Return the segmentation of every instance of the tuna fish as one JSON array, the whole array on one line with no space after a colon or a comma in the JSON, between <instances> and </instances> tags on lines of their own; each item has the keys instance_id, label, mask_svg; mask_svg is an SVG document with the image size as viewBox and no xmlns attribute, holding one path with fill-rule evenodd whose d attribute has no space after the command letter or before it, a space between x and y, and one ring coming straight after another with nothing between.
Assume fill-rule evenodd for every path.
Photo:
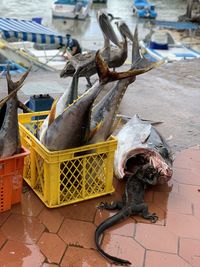
<instances>
[{"instance_id":1,"label":"tuna fish","mask_svg":"<svg viewBox=\"0 0 200 267\"><path fill-rule=\"evenodd\" d=\"M101 55L107 63L110 68L120 67L124 63L127 58L127 37L133 42L133 36L130 31L130 30L124 21L120 21L116 23L118 29L123 40L120 42L116 35L114 30L110 22L109 17L105 12L99 11L98 14L98 20L104 39L104 45L100 51ZM66 77L74 75L78 67L84 64L84 68L80 71L79 76L87 77L86 78L91 87L90 77L96 73L95 55L96 53L95 51L91 51L86 54L78 54L72 57L67 61L66 65L60 74L60 77ZM110 45L110 41L117 45L114 47Z\"/></svg>"},{"instance_id":2,"label":"tuna fish","mask_svg":"<svg viewBox=\"0 0 200 267\"><path fill-rule=\"evenodd\" d=\"M134 174L138 163L139 164L142 159L142 161L150 163L154 169L158 171L160 174L156 183L161 184L165 183L171 179L173 171L172 170L173 155L171 150L165 139L161 135L151 124L143 121L136 115L131 119L130 119L120 131L117 135L118 143L117 149L115 153L114 164L114 171L116 178L121 179L128 174Z\"/></svg>"},{"instance_id":3,"label":"tuna fish","mask_svg":"<svg viewBox=\"0 0 200 267\"><path fill-rule=\"evenodd\" d=\"M115 120L115 116L117 112L123 96L125 93L128 86L136 80L136 76L144 73L156 67L162 63L153 63L148 61L140 56L138 42L138 37L137 26L136 28L133 39L134 40L132 50L132 65L130 70L126 72L121 74L121 78L124 75L124 79L120 80L112 84L110 89L106 95L93 107L91 115L91 122L90 129L91 131L89 143L93 143L101 141L105 141L109 137L113 130L113 125ZM120 75L120 73L114 73L105 76L105 73L109 73L109 70L104 61L104 69L106 69L101 75L102 65L101 68L97 67L97 71L100 77L105 80L110 79L116 75ZM128 78L128 72L130 75ZM125 78L126 74L127 78Z\"/></svg>"},{"instance_id":4,"label":"tuna fish","mask_svg":"<svg viewBox=\"0 0 200 267\"><path fill-rule=\"evenodd\" d=\"M8 75L6 75L8 87L8 93L9 95L3 99L0 103L0 158L12 156L13 154L18 153L21 151L21 146L19 134L18 121L18 112L17 114L18 105L17 92L22 86L24 81L28 74L30 70L29 70L21 77L19 81L13 82L11 79L10 74L8 69L7 74Z\"/></svg>"},{"instance_id":5,"label":"tuna fish","mask_svg":"<svg viewBox=\"0 0 200 267\"><path fill-rule=\"evenodd\" d=\"M40 129L37 134L38 139L43 143L43 139L47 130L48 127L51 122L55 120L58 116L62 114L69 104L71 104L77 97L78 96L74 96L74 92L78 90L75 87L79 85L75 83L77 78L78 77L74 76L70 85L60 97L58 100L55 100L52 106L52 110L50 114L50 115L47 116L40 128Z\"/></svg>"},{"instance_id":6,"label":"tuna fish","mask_svg":"<svg viewBox=\"0 0 200 267\"><path fill-rule=\"evenodd\" d=\"M150 184L151 185L166 183L172 176L172 163L173 159L171 150L165 140L155 128L149 123L143 121L136 115L126 123L124 127L120 130L117 136L118 144L115 154L114 165L115 176L120 179L126 178L126 182L125 191L122 200L110 203L101 203L99 207L111 210L119 210L118 212L104 221L96 228L95 235L95 241L98 251L107 259L118 265L128 266L132 264L127 260L121 259L108 254L101 248L100 243L101 237L105 230L133 215L137 214L154 223L157 221L158 217L155 213L150 213L148 210L148 206L144 201L144 195L146 186Z\"/></svg>"},{"instance_id":7,"label":"tuna fish","mask_svg":"<svg viewBox=\"0 0 200 267\"><path fill-rule=\"evenodd\" d=\"M110 70L98 51L96 54L96 62L99 76L99 80L86 92L82 96L78 98L70 105L64 110L64 112L55 118L55 109L53 108L50 113L50 117L54 117L55 119L49 121L48 127L43 136L41 141L48 149L53 151L57 150L61 150L80 146L86 143L90 136L91 136L90 132L91 110L93 103L100 92L105 86L108 82L112 82L118 80L130 77L134 77L146 71L146 69L132 69L128 71L120 72L118 73ZM72 78L75 79L75 90L77 90L77 82L78 76Z\"/></svg>"}]
</instances>

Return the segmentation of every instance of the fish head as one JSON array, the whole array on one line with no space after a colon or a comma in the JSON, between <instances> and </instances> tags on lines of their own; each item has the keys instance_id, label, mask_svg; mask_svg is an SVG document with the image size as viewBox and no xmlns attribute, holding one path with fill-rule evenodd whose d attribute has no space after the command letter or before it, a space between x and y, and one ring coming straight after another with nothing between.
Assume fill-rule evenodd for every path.
<instances>
[{"instance_id":1,"label":"fish head","mask_svg":"<svg viewBox=\"0 0 200 267\"><path fill-rule=\"evenodd\" d=\"M75 69L71 63L69 59L66 63L65 67L61 70L60 75L61 78L64 78L69 76L73 76L73 75L75 71Z\"/></svg>"},{"instance_id":2,"label":"fish head","mask_svg":"<svg viewBox=\"0 0 200 267\"><path fill-rule=\"evenodd\" d=\"M147 147L139 147L133 149L129 151L124 155L121 166L119 169L119 173L122 177L132 175L136 173L138 168L143 168L143 166L147 166L149 167L144 170L144 175L142 178L144 182L152 185L157 184L162 184L168 182L171 178L173 173L171 156L169 154L166 158L166 151L164 152L165 154L161 154L155 149Z\"/></svg>"}]
</instances>

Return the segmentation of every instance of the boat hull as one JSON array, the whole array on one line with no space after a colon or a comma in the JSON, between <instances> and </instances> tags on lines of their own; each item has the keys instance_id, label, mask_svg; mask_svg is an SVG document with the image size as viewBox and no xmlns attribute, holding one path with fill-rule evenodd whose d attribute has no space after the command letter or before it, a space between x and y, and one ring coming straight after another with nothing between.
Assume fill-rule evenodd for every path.
<instances>
[{"instance_id":1,"label":"boat hull","mask_svg":"<svg viewBox=\"0 0 200 267\"><path fill-rule=\"evenodd\" d=\"M86 19L86 18L89 14L90 9L92 4L92 0L90 0L86 5L82 6L82 8L78 11L76 11L76 5L60 4L54 3L52 7L52 14L54 18L61 18L74 19L78 19L82 20Z\"/></svg>"},{"instance_id":2,"label":"boat hull","mask_svg":"<svg viewBox=\"0 0 200 267\"><path fill-rule=\"evenodd\" d=\"M167 62L172 62L181 60L186 59L191 59L200 58L200 52L184 46L185 45L180 44L168 45L168 49L167 50L163 49L153 49L147 46L144 41L140 41L140 46L142 49L143 50L143 54L147 53L153 59L157 61L161 61L160 60Z\"/></svg>"}]
</instances>

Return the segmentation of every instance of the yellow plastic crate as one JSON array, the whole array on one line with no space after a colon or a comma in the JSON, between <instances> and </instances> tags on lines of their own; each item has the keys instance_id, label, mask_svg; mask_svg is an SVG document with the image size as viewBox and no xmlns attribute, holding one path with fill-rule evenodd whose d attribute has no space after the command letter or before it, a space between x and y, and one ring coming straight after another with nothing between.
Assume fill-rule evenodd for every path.
<instances>
[{"instance_id":1,"label":"yellow plastic crate","mask_svg":"<svg viewBox=\"0 0 200 267\"><path fill-rule=\"evenodd\" d=\"M39 119L47 114L47 111L23 114L19 114L19 125L22 145L30 151L30 155L26 157L24 167L24 174L23 176L25 180L44 203L44 204L50 208L58 207L89 199L98 197L107 194L111 193L115 190L112 185L113 175L113 169L114 153L117 145L117 141L112 135L108 141L61 151L50 152L35 136L43 121Z\"/></svg>"}]
</instances>

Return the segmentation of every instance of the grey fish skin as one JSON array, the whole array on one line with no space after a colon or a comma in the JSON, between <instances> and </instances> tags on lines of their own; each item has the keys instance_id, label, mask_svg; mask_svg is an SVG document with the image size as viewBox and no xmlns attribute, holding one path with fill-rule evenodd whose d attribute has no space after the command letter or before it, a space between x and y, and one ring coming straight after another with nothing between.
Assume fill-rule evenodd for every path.
<instances>
[{"instance_id":1,"label":"grey fish skin","mask_svg":"<svg viewBox=\"0 0 200 267\"><path fill-rule=\"evenodd\" d=\"M92 131L97 127L98 127L97 131L94 135L89 141L90 144L102 141L104 141L110 136L112 132L112 128L115 120L115 116L117 112L123 96L127 88L130 83L134 82L135 78L134 76L112 83L112 89L106 94L92 110L91 117L91 121L90 130Z\"/></svg>"},{"instance_id":2,"label":"grey fish skin","mask_svg":"<svg viewBox=\"0 0 200 267\"><path fill-rule=\"evenodd\" d=\"M93 87L76 100L74 102L72 105L68 106L64 112L56 118L48 128L46 132L43 140L43 144L51 151L62 150L70 148L77 147L83 145L87 131L90 113L90 108L99 92L102 88L102 85L96 82Z\"/></svg>"},{"instance_id":3,"label":"grey fish skin","mask_svg":"<svg viewBox=\"0 0 200 267\"><path fill-rule=\"evenodd\" d=\"M165 183L171 179L173 172L172 167L173 159L173 155L171 150L169 146L166 141L160 134L150 123L144 122L136 115L126 123L116 136L118 141L117 150L115 151L114 162L114 169L115 177L119 179L123 179L129 173L133 174L137 166L137 162L138 156L142 157L146 161L150 163L160 174L158 178L156 183L161 184Z\"/></svg>"},{"instance_id":4,"label":"grey fish skin","mask_svg":"<svg viewBox=\"0 0 200 267\"><path fill-rule=\"evenodd\" d=\"M117 37L106 13L101 11L99 11L98 17L98 21L104 37L104 47L100 51L101 55L107 63L109 68L120 67L124 63L127 58L127 38L133 41L132 35L128 27L124 21L118 22L116 24L121 35L123 40L120 42ZM69 59L66 64L63 70L61 71L60 76L62 78L70 76L73 76L76 71L78 67L84 64L84 69L83 67L79 74L79 77L85 77L90 84L89 78L97 72L96 67L95 61L95 57L96 51L91 51L86 54L78 54ZM115 45L116 43L116 47L110 47L110 42L111 40Z\"/></svg>"},{"instance_id":5,"label":"grey fish skin","mask_svg":"<svg viewBox=\"0 0 200 267\"><path fill-rule=\"evenodd\" d=\"M21 149L21 145L19 133L18 122L18 115L17 111L18 107L17 91L22 85L30 70L30 68L20 79L19 81L15 82L12 81L8 69L7 74L8 92L11 96L12 97L6 101L0 109L0 158L8 157L11 156L16 153L20 153ZM11 94L15 91L13 95Z\"/></svg>"}]
</instances>

